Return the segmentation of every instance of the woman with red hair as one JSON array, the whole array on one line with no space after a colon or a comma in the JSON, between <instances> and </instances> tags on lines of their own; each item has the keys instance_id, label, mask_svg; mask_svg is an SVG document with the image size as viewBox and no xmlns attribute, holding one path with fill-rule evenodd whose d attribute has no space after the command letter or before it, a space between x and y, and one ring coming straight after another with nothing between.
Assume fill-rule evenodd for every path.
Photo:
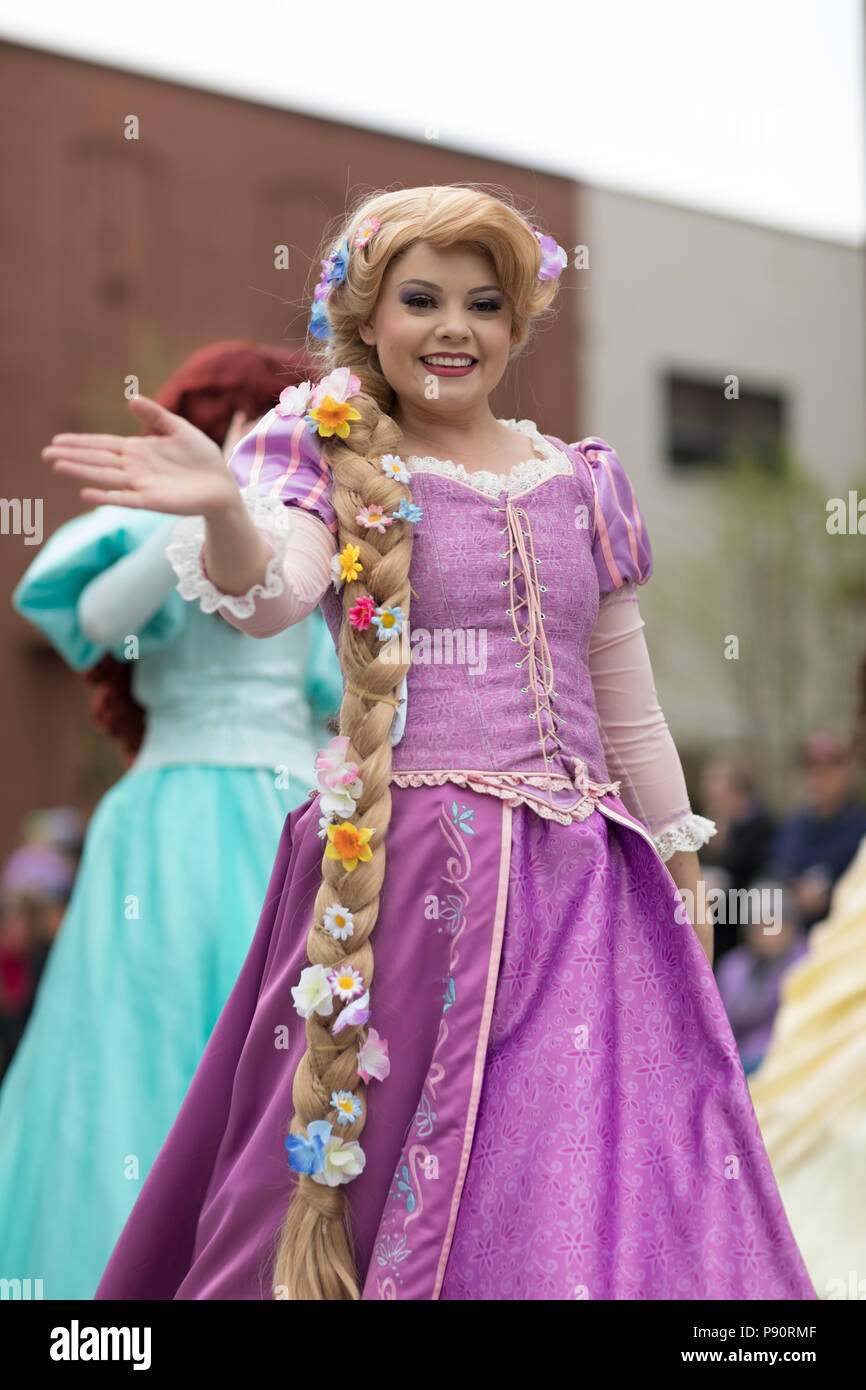
<instances>
[{"instance_id":1,"label":"woman with red hair","mask_svg":"<svg viewBox=\"0 0 866 1390\"><path fill-rule=\"evenodd\" d=\"M322 614L261 641L182 599L165 550L176 520L158 512L101 506L63 526L47 541L14 591L15 608L45 632L65 660L95 683L94 714L102 728L120 739L132 764L93 812L72 899L43 974L33 1013L0 1092L0 1277L40 1276L45 1298L91 1298L122 1226L174 1119L208 1038L242 965L265 894L284 819L315 783L315 749L331 734L324 721L339 707L343 680ZM299 354L246 342L224 342L198 350L165 385L156 399L203 431L228 453L285 389L308 376L309 365Z\"/></svg>"}]
</instances>

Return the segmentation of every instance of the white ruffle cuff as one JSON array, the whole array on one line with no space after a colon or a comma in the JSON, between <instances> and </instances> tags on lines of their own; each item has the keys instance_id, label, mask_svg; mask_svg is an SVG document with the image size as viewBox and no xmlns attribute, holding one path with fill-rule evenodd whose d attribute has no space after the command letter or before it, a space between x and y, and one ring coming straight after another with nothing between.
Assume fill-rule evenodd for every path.
<instances>
[{"instance_id":1,"label":"white ruffle cuff","mask_svg":"<svg viewBox=\"0 0 866 1390\"><path fill-rule=\"evenodd\" d=\"M666 861L675 853L682 851L695 851L708 842L717 831L717 826L712 820L689 811L681 821L658 833L653 833L653 839L661 858Z\"/></svg>"},{"instance_id":2,"label":"white ruffle cuff","mask_svg":"<svg viewBox=\"0 0 866 1390\"><path fill-rule=\"evenodd\" d=\"M198 601L202 611L209 614L222 608L240 619L254 616L256 598L274 598L284 593L283 564L287 550L288 540L294 528L294 521L289 515L290 510L278 497L257 495L244 488L241 495L254 523L272 545L273 554L267 565L264 583L256 583L242 595L230 595L219 589L208 576L204 567L202 553L205 540L205 519L201 516L184 517L176 524L165 553L178 578L177 590L185 600Z\"/></svg>"}]
</instances>

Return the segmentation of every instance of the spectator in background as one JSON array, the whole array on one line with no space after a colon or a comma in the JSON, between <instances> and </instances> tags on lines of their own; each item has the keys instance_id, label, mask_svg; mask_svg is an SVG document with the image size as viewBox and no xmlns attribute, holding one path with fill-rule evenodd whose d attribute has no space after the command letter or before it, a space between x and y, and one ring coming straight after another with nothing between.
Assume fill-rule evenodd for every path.
<instances>
[{"instance_id":1,"label":"spectator in background","mask_svg":"<svg viewBox=\"0 0 866 1390\"><path fill-rule=\"evenodd\" d=\"M707 872L714 871L713 878L720 877L726 890L745 889L764 868L768 850L776 830L772 816L757 790L751 770L741 757L723 755L709 760L703 766L700 781L700 801L704 812L717 825L717 834L698 853L707 880ZM714 937L714 962L738 945L736 924L727 920L716 923Z\"/></svg>"},{"instance_id":2,"label":"spectator in background","mask_svg":"<svg viewBox=\"0 0 866 1390\"><path fill-rule=\"evenodd\" d=\"M65 913L75 879L75 866L69 857L49 845L27 844L15 850L7 859L0 873L0 1057L0 1075L5 1073L25 1029L45 962Z\"/></svg>"},{"instance_id":3,"label":"spectator in background","mask_svg":"<svg viewBox=\"0 0 866 1390\"><path fill-rule=\"evenodd\" d=\"M800 767L805 790L806 805L780 827L770 848L767 865L769 874L793 880L795 898L807 930L828 913L833 885L851 862L866 831L866 809L853 795L854 763L850 741L832 732L815 732L805 743L800 755Z\"/></svg>"},{"instance_id":4,"label":"spectator in background","mask_svg":"<svg viewBox=\"0 0 866 1390\"><path fill-rule=\"evenodd\" d=\"M31 811L24 816L21 823L21 838L24 843L49 845L69 858L76 869L82 854L87 822L85 817L77 808L66 806Z\"/></svg>"},{"instance_id":5,"label":"spectator in background","mask_svg":"<svg viewBox=\"0 0 866 1390\"><path fill-rule=\"evenodd\" d=\"M805 953L807 946L803 921L790 885L774 879L757 879L749 885L750 899L739 899L746 909L746 918L738 923L739 944L729 951L716 970L717 983L736 1041L744 1071L747 1075L758 1067L769 1045L773 1023L779 1004L781 978L789 967Z\"/></svg>"}]
</instances>

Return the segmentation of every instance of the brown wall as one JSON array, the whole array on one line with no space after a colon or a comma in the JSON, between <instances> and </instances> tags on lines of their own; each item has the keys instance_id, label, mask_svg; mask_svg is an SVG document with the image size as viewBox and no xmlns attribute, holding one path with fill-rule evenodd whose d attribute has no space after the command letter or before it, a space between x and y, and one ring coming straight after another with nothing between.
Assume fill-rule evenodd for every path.
<instances>
[{"instance_id":1,"label":"brown wall","mask_svg":"<svg viewBox=\"0 0 866 1390\"><path fill-rule=\"evenodd\" d=\"M42 497L44 538L85 507L74 482L56 477L38 456L41 448L60 430L102 429L137 432L123 399L124 377L136 374L142 393L151 395L191 350L214 338L243 337L302 346L309 314L310 265L326 226L359 191L467 180L504 186L568 249L580 240L575 222L579 201L570 181L420 142L401 139L14 45L0 42L0 141L4 213L0 234L5 330L0 341L0 396L4 425L0 491L5 498ZM37 806L73 803L87 809L120 765L89 728L86 691L37 632L13 612L7 597L37 550L18 535L0 535L0 642L4 675L0 696L1 751L5 790L0 806L0 857L15 845L21 814ZM507 378L491 402L497 416L533 418L545 432L577 438L577 296L565 292L556 322L542 331L521 369L519 392ZM290 269L274 269L274 246L290 245ZM132 114L139 119L140 139L124 139L124 121Z\"/></svg>"}]
</instances>

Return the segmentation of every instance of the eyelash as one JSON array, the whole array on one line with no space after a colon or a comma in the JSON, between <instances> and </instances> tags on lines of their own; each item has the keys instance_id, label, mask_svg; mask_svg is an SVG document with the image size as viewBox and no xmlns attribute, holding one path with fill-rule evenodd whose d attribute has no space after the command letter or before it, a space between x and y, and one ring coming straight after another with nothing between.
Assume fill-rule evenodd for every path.
<instances>
[{"instance_id":1,"label":"eyelash","mask_svg":"<svg viewBox=\"0 0 866 1390\"><path fill-rule=\"evenodd\" d=\"M427 300L432 302L432 298L430 295L419 293L408 298L404 301L407 306L416 307L416 300ZM502 306L499 302L490 300L475 301L472 307L477 307L483 304L490 305L493 311L497 311L501 310Z\"/></svg>"}]
</instances>

